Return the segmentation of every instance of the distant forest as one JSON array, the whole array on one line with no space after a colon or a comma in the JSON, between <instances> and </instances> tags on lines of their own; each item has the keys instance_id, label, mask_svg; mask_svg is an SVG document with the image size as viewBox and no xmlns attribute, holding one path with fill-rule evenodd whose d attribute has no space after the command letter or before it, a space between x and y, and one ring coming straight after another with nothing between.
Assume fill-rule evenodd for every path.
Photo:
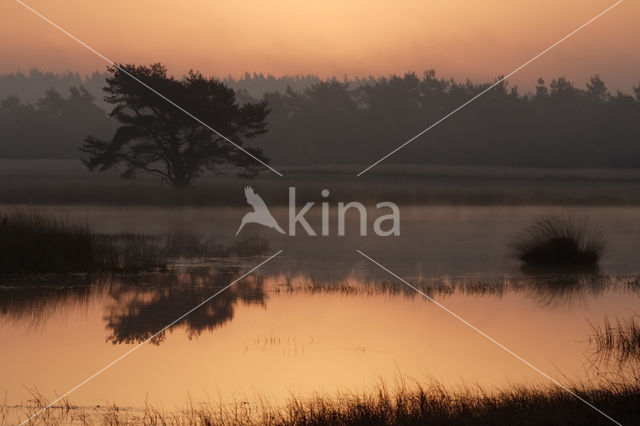
<instances>
[{"instance_id":1,"label":"distant forest","mask_svg":"<svg viewBox=\"0 0 640 426\"><path fill-rule=\"evenodd\" d=\"M582 88L561 77L548 82L539 79L533 92L522 93L503 82L389 159L388 163L546 167L580 167L625 168L640 167L640 84L633 93L611 92L597 75ZM269 132L253 140L250 145L259 146L275 165L370 164L491 85L492 83L459 82L438 77L434 71L427 71L421 76L411 73L400 76L358 79L321 79L313 75L276 77L248 73L238 79L228 77L221 80L236 92L237 101L241 103L264 99L269 105ZM97 73L83 78L75 73L55 74L34 70L27 74L18 73L0 76L0 158L80 158L79 146L88 134L109 139L118 126L107 115L107 104L102 100L106 74Z\"/></svg>"}]
</instances>

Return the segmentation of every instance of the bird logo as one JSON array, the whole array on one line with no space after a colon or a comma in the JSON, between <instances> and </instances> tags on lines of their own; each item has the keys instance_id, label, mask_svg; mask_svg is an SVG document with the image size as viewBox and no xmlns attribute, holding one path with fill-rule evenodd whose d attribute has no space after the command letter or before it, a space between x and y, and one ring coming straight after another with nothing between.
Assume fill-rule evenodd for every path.
<instances>
[{"instance_id":1,"label":"bird logo","mask_svg":"<svg viewBox=\"0 0 640 426\"><path fill-rule=\"evenodd\" d=\"M254 211L246 213L242 219L241 223L236 233L236 237L247 223L257 223L276 230L280 233L284 234L285 232L278 224L266 205L263 199L255 192L251 186L246 186L244 191L248 204L253 207Z\"/></svg>"}]
</instances>

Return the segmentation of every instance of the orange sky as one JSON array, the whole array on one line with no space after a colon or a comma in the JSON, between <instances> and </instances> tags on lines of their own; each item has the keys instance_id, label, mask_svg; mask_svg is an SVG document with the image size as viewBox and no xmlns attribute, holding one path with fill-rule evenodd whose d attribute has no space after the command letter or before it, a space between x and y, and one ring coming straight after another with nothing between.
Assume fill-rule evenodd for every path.
<instances>
[{"instance_id":1,"label":"orange sky","mask_svg":"<svg viewBox=\"0 0 640 426\"><path fill-rule=\"evenodd\" d=\"M507 73L611 5L616 0L543 0L536 2L497 0L405 0L401 1L377 0L308 0L180 1L118 0L89 2L77 0L24 0L28 4L111 59L126 63L165 62L172 73L181 74L192 68L217 76L238 75L244 71L280 74L359 75L401 73L435 68L441 76L485 80ZM615 9L518 74L511 82L528 87L540 76L550 79L564 74L582 87L589 75L599 73L610 88L628 90L640 82L640 27L636 24L640 13L640 2L627 0ZM106 68L103 61L12 0L0 3L0 38L0 74L33 68L60 72L70 70L86 73Z\"/></svg>"}]
</instances>

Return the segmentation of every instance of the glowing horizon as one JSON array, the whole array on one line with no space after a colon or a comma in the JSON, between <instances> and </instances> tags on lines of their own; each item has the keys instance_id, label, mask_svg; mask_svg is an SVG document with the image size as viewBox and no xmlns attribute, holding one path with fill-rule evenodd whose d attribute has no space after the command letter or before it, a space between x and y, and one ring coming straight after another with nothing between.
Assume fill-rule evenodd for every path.
<instances>
[{"instance_id":1,"label":"glowing horizon","mask_svg":"<svg viewBox=\"0 0 640 426\"><path fill-rule=\"evenodd\" d=\"M545 0L532 7L495 0L483 1L415 1L394 2L354 0L348 3L284 0L266 3L255 0L241 3L217 3L199 0L184 4L173 0L157 4L147 0L131 3L119 0L104 4L64 1L52 3L41 0L30 0L28 4L112 60L122 63L164 63L172 74L181 75L194 68L208 75L239 77L246 72L277 76L314 74L322 78L382 76L414 72L418 75L429 69L435 69L439 77L459 80L489 81L509 72L615 2L610 0L567 1L561 4ZM599 74L611 90L628 91L640 82L640 52L634 45L640 34L634 16L640 16L640 4L627 1L510 79L510 85L530 89L539 76L548 81L563 75L581 88L591 75ZM58 73L70 71L84 75L106 70L105 62L16 3L9 1L0 5L0 10L6 21L0 32L6 42L0 45L0 73L26 72L33 68Z\"/></svg>"}]
</instances>

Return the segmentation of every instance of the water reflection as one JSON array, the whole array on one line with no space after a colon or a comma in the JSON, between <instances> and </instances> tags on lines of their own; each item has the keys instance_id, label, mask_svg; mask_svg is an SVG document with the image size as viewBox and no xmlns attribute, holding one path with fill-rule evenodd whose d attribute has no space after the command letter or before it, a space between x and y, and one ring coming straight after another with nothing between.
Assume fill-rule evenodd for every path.
<instances>
[{"instance_id":1,"label":"water reflection","mask_svg":"<svg viewBox=\"0 0 640 426\"><path fill-rule=\"evenodd\" d=\"M547 272L545 273L525 273L524 279L527 280L527 293L537 302L540 307L548 309L556 309L565 308L569 310L576 309L583 305L591 298L599 297L605 290L614 288L621 283L617 279L595 273L557 273Z\"/></svg>"},{"instance_id":2,"label":"water reflection","mask_svg":"<svg viewBox=\"0 0 640 426\"><path fill-rule=\"evenodd\" d=\"M55 287L29 286L22 288L12 288L8 287L0 291L0 315L3 323L21 324L28 330L35 332L42 330L46 325L48 319L60 311L80 309L88 304L102 289L102 285L93 278L85 278L83 283L77 282L73 285L65 286L59 284Z\"/></svg>"},{"instance_id":3,"label":"water reflection","mask_svg":"<svg viewBox=\"0 0 640 426\"><path fill-rule=\"evenodd\" d=\"M260 268L178 323L142 349L75 395L73 402L95 405L109 399L121 406L136 406L147 397L167 407L182 403L187 393L201 399L220 394L223 401L233 401L252 393L278 398L339 390L366 391L381 381L392 383L397 376L420 382L434 378L452 387L472 382L493 390L502 385L537 383L539 375L454 319L408 287L365 261L360 263L354 249L364 250L438 301L563 383L565 377L579 381L602 367L584 363L590 352L590 326L605 318L629 318L640 312L637 251L637 240L627 226L638 222L639 212L604 211L601 215L614 244L611 256L603 271L583 272L520 271L501 251L508 237L538 211L520 210L425 208L406 211L402 239L391 248L371 239L293 239L265 234L273 248L257 237L238 243L218 229L237 229L237 215L209 210L188 216L188 227L164 227L165 220L156 220L157 232L172 231L165 242L174 267L165 273L139 275L0 278L0 347L11 341L11 350L0 350L0 376L12 403L29 399L23 385L36 386L50 397L65 391L82 379L128 351L132 344L143 341L213 294L281 247L286 254ZM132 215L132 231L153 223L153 215L146 211ZM122 232L120 217L114 213L110 232ZM162 218L174 213L163 210Z\"/></svg>"},{"instance_id":4,"label":"water reflection","mask_svg":"<svg viewBox=\"0 0 640 426\"><path fill-rule=\"evenodd\" d=\"M640 377L640 315L634 315L628 318L616 318L612 320L606 315L601 321L591 325L592 333L589 338L589 342L591 346L590 360L598 367L607 367L607 371L611 371L611 367L615 366L619 372L630 371L636 372L636 377Z\"/></svg>"},{"instance_id":5,"label":"water reflection","mask_svg":"<svg viewBox=\"0 0 640 426\"><path fill-rule=\"evenodd\" d=\"M536 373L401 283L353 274L340 279L324 280L285 270L277 274L261 270L238 282L175 325L139 351L77 394L72 401L81 404L98 404L117 395L118 406L137 406L148 394L153 402L166 405L179 404L187 393L199 399L218 394L225 403L249 395L268 395L280 402L292 393L303 395L340 390L364 391L381 381L391 384L399 374L408 381L438 380L452 387L473 381L490 390L513 383L524 384L540 380ZM13 404L29 398L23 386L37 387L49 397L66 390L83 378L130 350L130 345L143 341L225 286L260 260L210 261L197 265L186 265L180 273L95 278L79 277L82 284L0 292L0 342L12 342L11 351L0 351L0 375ZM410 279L453 311L545 371L580 381L604 369L584 363L589 353L589 325L608 315L626 317L640 311L640 298L633 296L630 281L604 276L559 279L518 274L511 276L461 276ZM576 305L581 298L590 302Z\"/></svg>"},{"instance_id":6,"label":"water reflection","mask_svg":"<svg viewBox=\"0 0 640 426\"><path fill-rule=\"evenodd\" d=\"M101 277L82 276L69 278L52 286L28 286L0 291L0 322L23 326L27 331L35 332L45 328L48 319L56 314L81 310L94 303L101 306L107 341L113 344L131 344L143 341L230 283L246 269L248 261L223 262L218 260L211 264L184 266L180 272L140 275ZM322 281L297 273L293 275L284 273L274 274L265 273L246 277L151 340L157 346L166 339L166 333L182 328L190 339L211 331L231 321L238 304L266 306L270 295L306 293L315 295L336 293L356 296L379 295L408 298L420 297L413 289L395 281L372 279L359 276L346 276L342 279ZM438 299L455 295L503 297L508 294L516 294L534 300L540 309L553 310L565 309L571 311L580 309L590 300L600 297L607 291L637 293L639 285L637 277L615 277L599 274L584 274L526 273L512 276L479 277L471 276L428 278L415 279L415 285L431 297Z\"/></svg>"},{"instance_id":7,"label":"water reflection","mask_svg":"<svg viewBox=\"0 0 640 426\"><path fill-rule=\"evenodd\" d=\"M236 268L226 268L222 270L215 269L209 274L186 272L177 276L176 283L154 283L153 287L143 289L128 287L115 287L110 293L109 299L105 306L104 320L107 330L111 333L106 340L114 344L140 342L149 338L168 324L179 318L233 280L239 274ZM190 339L198 336L205 331L211 331L233 319L235 306L239 303L265 305L267 297L264 289L262 277L241 280L205 304L168 329L153 337L150 343L159 344L164 341L167 332L179 327L183 328Z\"/></svg>"},{"instance_id":8,"label":"water reflection","mask_svg":"<svg viewBox=\"0 0 640 426\"><path fill-rule=\"evenodd\" d=\"M244 270L238 264L210 267L199 267L177 273L168 273L148 275L99 277L78 277L66 278L67 283L59 282L54 286L29 286L21 288L6 287L0 291L0 324L11 324L25 327L26 331L35 333L44 330L49 319L57 315L81 311L93 304L102 305L105 328L109 334L106 340L113 343L136 343L146 339L233 281ZM166 333L176 328L184 328L190 338L224 324L233 319L234 308L238 303L264 305L267 299L263 276L245 278L238 282L152 340L156 345L163 341Z\"/></svg>"}]
</instances>

